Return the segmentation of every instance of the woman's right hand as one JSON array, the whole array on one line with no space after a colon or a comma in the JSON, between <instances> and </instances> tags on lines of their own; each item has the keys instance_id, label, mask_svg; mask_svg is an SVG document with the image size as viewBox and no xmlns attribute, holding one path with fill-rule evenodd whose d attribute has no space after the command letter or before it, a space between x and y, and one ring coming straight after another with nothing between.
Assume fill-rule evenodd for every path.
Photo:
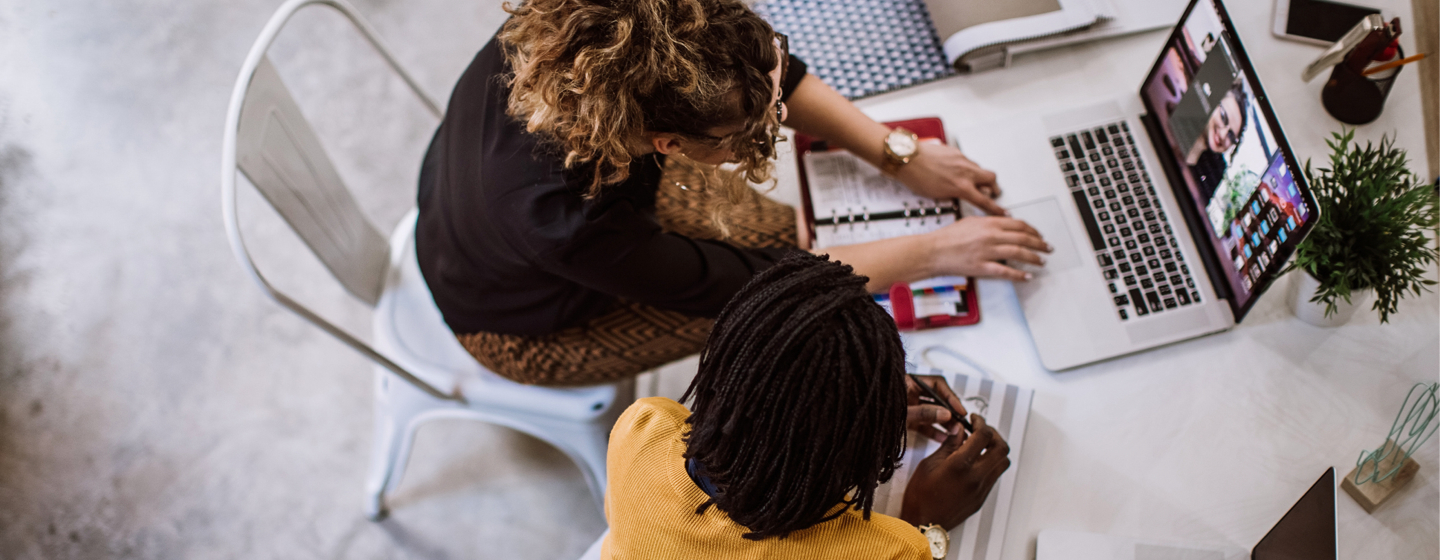
<instances>
[{"instance_id":1,"label":"woman's right hand","mask_svg":"<svg viewBox=\"0 0 1440 560\"><path fill-rule=\"evenodd\" d=\"M932 454L919 462L906 488L900 518L914 525L937 524L950 531L980 509L996 481L1009 468L1008 445L995 429L987 425L982 417L975 413L971 418L975 431L967 436L963 432L950 437Z\"/></svg>"},{"instance_id":2,"label":"woman's right hand","mask_svg":"<svg viewBox=\"0 0 1440 560\"><path fill-rule=\"evenodd\" d=\"M1003 278L1015 281L1029 280L1031 275L999 261L1019 261L1043 267L1044 260L1039 252L1052 252L1052 248L1033 227L1018 219L994 216L969 216L938 230L925 234L933 245L930 254L935 275L946 275Z\"/></svg>"}]
</instances>

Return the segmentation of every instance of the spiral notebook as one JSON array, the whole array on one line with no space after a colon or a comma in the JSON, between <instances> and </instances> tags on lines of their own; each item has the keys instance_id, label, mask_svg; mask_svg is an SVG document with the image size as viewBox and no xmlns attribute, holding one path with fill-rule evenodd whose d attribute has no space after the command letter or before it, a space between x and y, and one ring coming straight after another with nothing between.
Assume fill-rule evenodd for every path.
<instances>
[{"instance_id":1,"label":"spiral notebook","mask_svg":"<svg viewBox=\"0 0 1440 560\"><path fill-rule=\"evenodd\" d=\"M904 185L847 151L830 147L823 141L797 133L796 140L802 200L813 249L817 250L933 231L955 222L960 217L961 207L957 199L939 200L917 196ZM910 293L914 322L901 327L923 329L974 324L981 319L974 279L946 276L910 283ZM946 142L943 124L937 117L885 123L892 127L903 127L917 134L923 142ZM876 301L895 317L889 294L876 294Z\"/></svg>"},{"instance_id":2,"label":"spiral notebook","mask_svg":"<svg viewBox=\"0 0 1440 560\"><path fill-rule=\"evenodd\" d=\"M957 374L907 363L906 368L909 373L943 375L969 412L978 413L1005 439L1010 448L1009 455L1011 466L995 483L980 510L950 532L951 538L948 560L997 560L1001 558L1033 396L1033 390L980 377ZM897 517L902 509L905 489L918 463L939 448L939 444L912 432L909 436L901 465L889 481L876 488L874 511Z\"/></svg>"},{"instance_id":3,"label":"spiral notebook","mask_svg":"<svg viewBox=\"0 0 1440 560\"><path fill-rule=\"evenodd\" d=\"M1009 66L1013 55L1171 26L1186 6L1184 0L835 0L759 0L752 7L778 31L789 35L791 51L807 63L811 72L850 100L928 82L956 74Z\"/></svg>"}]
</instances>

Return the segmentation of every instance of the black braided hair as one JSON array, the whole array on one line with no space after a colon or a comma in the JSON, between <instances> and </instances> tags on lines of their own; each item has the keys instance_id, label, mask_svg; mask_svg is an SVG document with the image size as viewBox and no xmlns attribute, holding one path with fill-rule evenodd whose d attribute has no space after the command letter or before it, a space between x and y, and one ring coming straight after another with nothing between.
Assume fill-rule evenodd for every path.
<instances>
[{"instance_id":1,"label":"black braided hair","mask_svg":"<svg viewBox=\"0 0 1440 560\"><path fill-rule=\"evenodd\" d=\"M716 321L702 353L698 374L681 400L692 401L685 458L695 460L720 491L696 509L698 515L712 504L751 531L743 536L752 540L784 536L837 517L850 508L860 509L868 520L877 486L891 477L904 452L906 397L903 349L895 324L863 288L869 279L853 274L852 267L798 251L753 278L725 307Z\"/></svg>"}]
</instances>

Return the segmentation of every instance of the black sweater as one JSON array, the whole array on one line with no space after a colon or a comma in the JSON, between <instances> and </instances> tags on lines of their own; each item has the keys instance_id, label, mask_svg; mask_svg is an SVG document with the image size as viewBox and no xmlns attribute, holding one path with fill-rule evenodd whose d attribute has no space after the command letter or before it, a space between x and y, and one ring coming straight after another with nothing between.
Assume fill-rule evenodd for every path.
<instances>
[{"instance_id":1,"label":"black sweater","mask_svg":"<svg viewBox=\"0 0 1440 560\"><path fill-rule=\"evenodd\" d=\"M453 90L446 114L429 147L420 175L416 239L420 268L448 325L457 334L484 332L538 336L580 324L607 311L617 298L698 316L713 317L754 274L774 264L786 249L742 249L721 241L701 240L663 232L655 217L655 198L664 160L659 154L635 158L626 182L604 187L598 198L584 199L595 168L587 165L565 170L563 156L506 114L510 89L501 78L511 72L498 41L493 39L476 56ZM807 71L804 63L792 57L782 85L787 98Z\"/></svg>"}]
</instances>

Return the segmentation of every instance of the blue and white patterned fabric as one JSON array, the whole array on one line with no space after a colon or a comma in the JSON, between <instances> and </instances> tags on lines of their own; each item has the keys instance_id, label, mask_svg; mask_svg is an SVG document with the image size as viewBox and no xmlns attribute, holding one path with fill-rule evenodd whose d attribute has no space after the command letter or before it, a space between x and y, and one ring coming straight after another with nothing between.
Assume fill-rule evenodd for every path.
<instances>
[{"instance_id":1,"label":"blue and white patterned fabric","mask_svg":"<svg viewBox=\"0 0 1440 560\"><path fill-rule=\"evenodd\" d=\"M945 60L938 35L922 0L765 0L754 5L754 10L780 32L788 35L791 52L806 62L811 72L849 99L860 98L949 76L955 73Z\"/></svg>"}]
</instances>

